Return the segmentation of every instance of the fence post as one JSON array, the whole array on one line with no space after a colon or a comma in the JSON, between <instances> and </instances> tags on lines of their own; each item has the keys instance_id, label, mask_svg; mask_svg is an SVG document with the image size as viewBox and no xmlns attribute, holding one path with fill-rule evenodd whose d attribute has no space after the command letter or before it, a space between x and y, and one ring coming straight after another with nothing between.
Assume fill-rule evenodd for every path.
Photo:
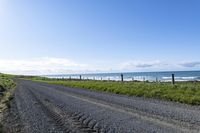
<instances>
[{"instance_id":1,"label":"fence post","mask_svg":"<svg viewBox=\"0 0 200 133\"><path fill-rule=\"evenodd\" d=\"M124 81L123 77L123 74L121 74L121 79L122 83Z\"/></svg>"},{"instance_id":2,"label":"fence post","mask_svg":"<svg viewBox=\"0 0 200 133\"><path fill-rule=\"evenodd\" d=\"M175 76L176 75L172 74L172 83L174 86L175 82Z\"/></svg>"},{"instance_id":3,"label":"fence post","mask_svg":"<svg viewBox=\"0 0 200 133\"><path fill-rule=\"evenodd\" d=\"M156 76L156 83L158 83L158 78Z\"/></svg>"},{"instance_id":4,"label":"fence post","mask_svg":"<svg viewBox=\"0 0 200 133\"><path fill-rule=\"evenodd\" d=\"M82 80L82 76L80 74L80 80Z\"/></svg>"}]
</instances>

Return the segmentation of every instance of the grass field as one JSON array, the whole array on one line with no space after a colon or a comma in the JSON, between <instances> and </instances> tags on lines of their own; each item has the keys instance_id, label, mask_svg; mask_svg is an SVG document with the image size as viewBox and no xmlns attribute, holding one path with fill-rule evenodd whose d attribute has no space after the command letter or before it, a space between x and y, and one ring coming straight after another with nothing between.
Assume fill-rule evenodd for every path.
<instances>
[{"instance_id":1,"label":"grass field","mask_svg":"<svg viewBox=\"0 0 200 133\"><path fill-rule=\"evenodd\" d=\"M113 93L118 94L122 94L132 96L145 97L150 98L154 98L166 100L183 103L193 105L200 105L200 82L195 82L197 83L191 82L180 82L173 85L170 83L158 83L138 82L124 82L104 81L88 81L68 80L63 81L61 80L54 80L45 78L41 78L35 77L36 78L31 78L32 80L42 82L46 82L46 83L62 85L77 88L82 88L100 91L104 91Z\"/></svg>"}]
</instances>

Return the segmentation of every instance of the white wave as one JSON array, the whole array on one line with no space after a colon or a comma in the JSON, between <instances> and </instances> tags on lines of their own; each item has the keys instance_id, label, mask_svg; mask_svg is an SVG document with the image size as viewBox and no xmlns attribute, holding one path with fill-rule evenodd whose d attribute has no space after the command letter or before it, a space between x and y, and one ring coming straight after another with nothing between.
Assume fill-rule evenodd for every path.
<instances>
[{"instance_id":1,"label":"white wave","mask_svg":"<svg viewBox=\"0 0 200 133\"><path fill-rule=\"evenodd\" d=\"M193 77L175 77L175 80L178 81L191 81L198 80L199 81L199 79L198 79L199 77L195 77L191 76ZM162 77L162 80L169 81L173 78L171 77Z\"/></svg>"}]
</instances>

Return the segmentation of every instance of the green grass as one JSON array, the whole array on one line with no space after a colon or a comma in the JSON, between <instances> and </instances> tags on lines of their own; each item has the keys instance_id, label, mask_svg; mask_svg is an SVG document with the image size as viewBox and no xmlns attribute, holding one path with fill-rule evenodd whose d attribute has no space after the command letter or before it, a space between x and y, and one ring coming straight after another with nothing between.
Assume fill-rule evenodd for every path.
<instances>
[{"instance_id":1,"label":"green grass","mask_svg":"<svg viewBox=\"0 0 200 133\"><path fill-rule=\"evenodd\" d=\"M14 89L16 85L12 79L14 77L13 75L3 74L0 73L0 115L1 119L3 116L3 112L9 108L10 108L10 101L11 101L13 97ZM0 133L4 132L3 131L3 125L1 120L0 122Z\"/></svg>"},{"instance_id":2,"label":"green grass","mask_svg":"<svg viewBox=\"0 0 200 133\"><path fill-rule=\"evenodd\" d=\"M15 85L14 81L11 79L13 77L10 75L0 74L0 92L3 92L10 89L14 87Z\"/></svg>"},{"instance_id":3,"label":"green grass","mask_svg":"<svg viewBox=\"0 0 200 133\"><path fill-rule=\"evenodd\" d=\"M77 88L82 88L100 91L104 91L118 94L122 94L132 96L144 97L151 98L161 99L166 100L183 103L193 105L200 105L200 82L192 83L194 82L184 82L176 83L176 85L172 85L171 83L158 83L138 82L123 82L103 81L88 81L68 80L64 81L60 80L54 80L45 78L41 78L35 77L36 78L31 78L31 80L49 83L51 84L55 84L67 86Z\"/></svg>"},{"instance_id":4,"label":"green grass","mask_svg":"<svg viewBox=\"0 0 200 133\"><path fill-rule=\"evenodd\" d=\"M13 97L12 95L14 91L13 88L15 88L16 85L12 79L13 77L12 75L0 74L0 112L4 112L2 111L5 110L5 109L10 107L10 101L11 101Z\"/></svg>"}]
</instances>

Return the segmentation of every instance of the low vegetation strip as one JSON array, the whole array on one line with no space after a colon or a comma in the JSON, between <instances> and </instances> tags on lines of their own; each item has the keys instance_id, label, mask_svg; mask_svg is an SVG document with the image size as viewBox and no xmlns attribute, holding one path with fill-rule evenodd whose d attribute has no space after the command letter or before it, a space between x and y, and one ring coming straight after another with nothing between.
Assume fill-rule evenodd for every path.
<instances>
[{"instance_id":1,"label":"low vegetation strip","mask_svg":"<svg viewBox=\"0 0 200 133\"><path fill-rule=\"evenodd\" d=\"M14 81L11 79L13 77L10 75L0 74L0 93L2 93L14 87L15 85Z\"/></svg>"},{"instance_id":2,"label":"low vegetation strip","mask_svg":"<svg viewBox=\"0 0 200 133\"><path fill-rule=\"evenodd\" d=\"M100 91L104 91L119 94L123 94L131 96L137 96L141 97L154 98L166 100L183 103L193 105L200 105L200 82L180 82L173 85L170 83L159 83L139 82L125 82L105 81L100 81L84 80L80 81L76 80L59 80L44 78L31 78L31 80L53 84L62 85L77 88L82 88Z\"/></svg>"},{"instance_id":3,"label":"low vegetation strip","mask_svg":"<svg viewBox=\"0 0 200 133\"><path fill-rule=\"evenodd\" d=\"M10 99L12 96L13 89L16 85L12 79L12 75L10 75L0 74L0 104L1 102L0 107L0 111L1 113L4 108L3 104L6 103L8 106L8 103L7 103Z\"/></svg>"},{"instance_id":4,"label":"low vegetation strip","mask_svg":"<svg viewBox=\"0 0 200 133\"><path fill-rule=\"evenodd\" d=\"M3 114L6 109L10 107L10 101L13 97L14 90L13 87L14 89L16 85L12 79L13 76L11 75L0 74L0 133L3 132L3 126L2 124Z\"/></svg>"}]
</instances>

